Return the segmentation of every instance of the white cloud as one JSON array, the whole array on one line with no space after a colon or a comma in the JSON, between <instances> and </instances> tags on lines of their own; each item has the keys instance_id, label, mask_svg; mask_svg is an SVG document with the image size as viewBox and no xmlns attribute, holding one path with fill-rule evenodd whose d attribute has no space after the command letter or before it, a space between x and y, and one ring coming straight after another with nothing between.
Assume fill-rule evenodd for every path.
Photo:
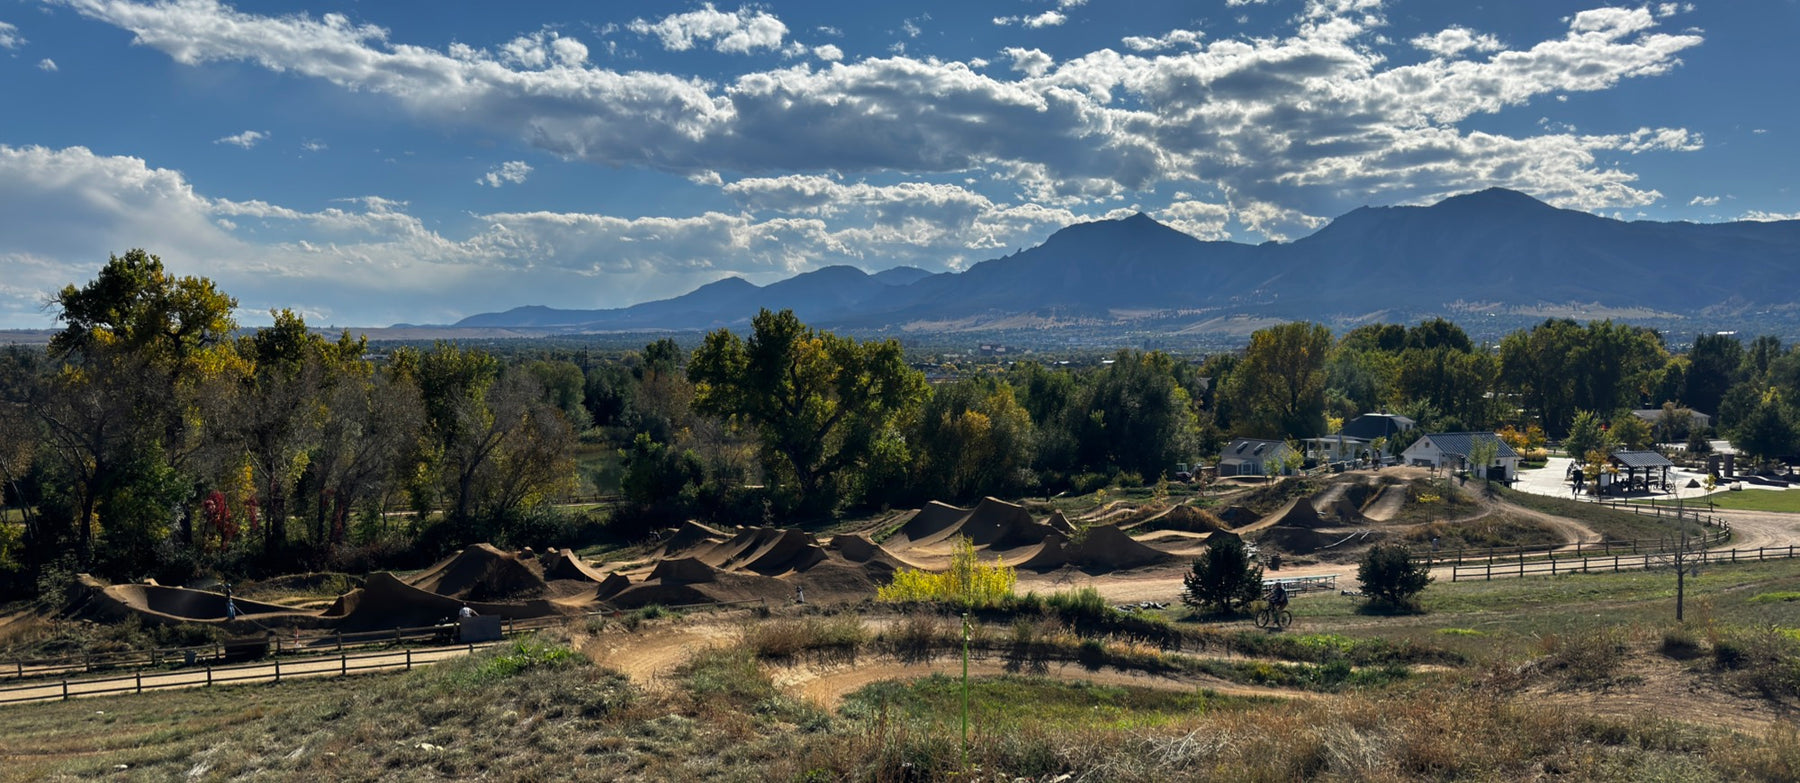
<instances>
[{"instance_id":1,"label":"white cloud","mask_svg":"<svg viewBox=\"0 0 1800 783\"><path fill-rule=\"evenodd\" d=\"M534 168L523 161L508 161L499 166L494 168L478 179L477 183L490 187L498 188L506 184L523 184Z\"/></svg>"},{"instance_id":2,"label":"white cloud","mask_svg":"<svg viewBox=\"0 0 1800 783\"><path fill-rule=\"evenodd\" d=\"M1718 196L1695 196L1689 201L1689 206L1702 206L1709 207L1717 205L1722 199Z\"/></svg>"},{"instance_id":3,"label":"white cloud","mask_svg":"<svg viewBox=\"0 0 1800 783\"><path fill-rule=\"evenodd\" d=\"M6 22L0 22L0 49L14 49L27 43L26 39L19 35L16 26Z\"/></svg>"},{"instance_id":4,"label":"white cloud","mask_svg":"<svg viewBox=\"0 0 1800 783\"><path fill-rule=\"evenodd\" d=\"M1452 27L1431 35L1420 35L1409 41L1413 46L1428 52L1438 57L1452 57L1471 49L1482 52L1491 52L1501 49L1502 45L1497 38L1491 35L1478 35L1466 28Z\"/></svg>"},{"instance_id":5,"label":"white cloud","mask_svg":"<svg viewBox=\"0 0 1800 783\"><path fill-rule=\"evenodd\" d=\"M940 269L1041 240L1051 230L1090 217L1034 204L1000 205L960 186L919 182L876 185L802 176L744 179L724 187L743 212L628 218L586 213L525 212L473 215L460 237L443 236L409 213L407 204L376 196L357 197L312 212L280 204L206 197L177 172L151 167L138 158L97 156L83 148L0 147L0 235L8 238L0 258L8 273L0 283L0 323L50 326L40 304L64 284L90 279L109 254L140 246L161 256L174 273L212 277L251 319L273 307L292 307L340 324L373 325L397 322L451 322L463 316L526 304L590 308L675 296L723 276L739 275L763 284L827 264L873 262Z\"/></svg>"},{"instance_id":6,"label":"white cloud","mask_svg":"<svg viewBox=\"0 0 1800 783\"><path fill-rule=\"evenodd\" d=\"M641 18L632 20L625 28L642 35L655 35L666 49L673 51L688 51L698 44L712 42L712 48L723 53L747 54L756 49L773 50L779 48L787 32L786 25L770 13L744 6L733 13L720 12L710 3L705 3L699 10L671 15L653 23Z\"/></svg>"},{"instance_id":7,"label":"white cloud","mask_svg":"<svg viewBox=\"0 0 1800 783\"><path fill-rule=\"evenodd\" d=\"M309 152L319 152L328 149L328 145L321 140L310 139L303 142L301 146L305 150Z\"/></svg>"},{"instance_id":8,"label":"white cloud","mask_svg":"<svg viewBox=\"0 0 1800 783\"><path fill-rule=\"evenodd\" d=\"M1204 35L1201 31L1187 30L1173 30L1161 36L1152 37L1140 36L1132 36L1122 39L1122 43L1128 48L1138 52L1157 51L1178 47L1199 45Z\"/></svg>"},{"instance_id":9,"label":"white cloud","mask_svg":"<svg viewBox=\"0 0 1800 783\"><path fill-rule=\"evenodd\" d=\"M1011 68L1015 71L1039 78L1049 71L1054 61L1049 55L1038 49L1026 49L1015 47L1008 47L1001 52L1012 60Z\"/></svg>"},{"instance_id":10,"label":"white cloud","mask_svg":"<svg viewBox=\"0 0 1800 783\"><path fill-rule=\"evenodd\" d=\"M516 137L565 158L612 166L736 174L794 171L913 175L969 173L1014 185L1019 195L1054 205L1071 198L1111 198L1157 185L1205 180L1229 194L1234 211L1256 210L1244 224L1294 232L1341 199L1415 201L1496 184L1521 189L1563 206L1589 209L1643 206L1662 196L1597 153L1698 149L1700 136L1684 129L1589 129L1589 136L1540 128L1536 135L1496 134L1459 127L1467 118L1668 73L1701 36L1659 32L1649 9L1600 8L1575 14L1562 35L1514 49L1469 32L1432 36L1424 45L1488 55L1391 65L1376 44L1385 23L1378 0L1312 0L1286 36L1201 41L1197 34L1133 39L1129 53L1103 49L1057 61L1032 48L1006 50L1018 76L984 73L965 63L899 56L820 66L805 61L713 81L670 74L557 64L550 34L529 37L513 51L438 50L390 41L388 32L334 15L265 17L240 12L207 0L145 6L123 0L69 0L81 13L113 23L184 64L240 60L388 97L427 121L456 123ZM748 8L731 15L708 7L642 25L669 45L777 49L782 36L751 37L743 21L768 15Z\"/></svg>"},{"instance_id":11,"label":"white cloud","mask_svg":"<svg viewBox=\"0 0 1800 783\"><path fill-rule=\"evenodd\" d=\"M1752 210L1739 217L1738 220L1760 222L1791 221L1800 220L1800 212L1786 213L1773 212L1758 210Z\"/></svg>"},{"instance_id":12,"label":"white cloud","mask_svg":"<svg viewBox=\"0 0 1800 783\"><path fill-rule=\"evenodd\" d=\"M995 17L992 21L995 25L1002 26L1019 25L1029 28L1038 28L1063 25L1067 20L1067 16L1059 11L1051 10L1036 15Z\"/></svg>"},{"instance_id":13,"label":"white cloud","mask_svg":"<svg viewBox=\"0 0 1800 783\"><path fill-rule=\"evenodd\" d=\"M215 139L213 144L226 144L236 146L245 149L250 149L271 136L268 132L252 130L246 130L239 133Z\"/></svg>"},{"instance_id":14,"label":"white cloud","mask_svg":"<svg viewBox=\"0 0 1800 783\"><path fill-rule=\"evenodd\" d=\"M821 60L829 62L835 62L843 59L843 52L838 46L831 44L825 44L813 48L813 54Z\"/></svg>"},{"instance_id":15,"label":"white cloud","mask_svg":"<svg viewBox=\"0 0 1800 783\"><path fill-rule=\"evenodd\" d=\"M44 58L39 61L37 67L41 70L54 73L59 69L57 65L51 58Z\"/></svg>"},{"instance_id":16,"label":"white cloud","mask_svg":"<svg viewBox=\"0 0 1800 783\"><path fill-rule=\"evenodd\" d=\"M1165 224L1201 239L1210 241L1229 239L1227 225L1233 213L1229 205L1208 203L1195 200L1178 199L1157 213L1158 219Z\"/></svg>"}]
</instances>

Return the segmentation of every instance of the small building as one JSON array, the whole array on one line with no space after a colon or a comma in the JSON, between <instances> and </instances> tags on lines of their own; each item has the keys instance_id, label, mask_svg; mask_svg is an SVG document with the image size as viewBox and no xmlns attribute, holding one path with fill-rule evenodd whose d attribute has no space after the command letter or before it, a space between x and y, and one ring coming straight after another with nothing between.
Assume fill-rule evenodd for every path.
<instances>
[{"instance_id":1,"label":"small building","mask_svg":"<svg viewBox=\"0 0 1800 783\"><path fill-rule=\"evenodd\" d=\"M1359 416L1343 425L1338 435L1370 442L1379 437L1386 438L1391 442L1396 435L1411 430L1416 426L1416 422L1408 417L1395 414L1373 413Z\"/></svg>"},{"instance_id":2,"label":"small building","mask_svg":"<svg viewBox=\"0 0 1800 783\"><path fill-rule=\"evenodd\" d=\"M1658 487L1666 488L1673 463L1661 454L1654 451L1640 451L1620 450L1608 455L1608 463L1617 469L1616 476L1604 473L1600 476L1601 486L1620 485L1623 491L1638 489L1648 491Z\"/></svg>"},{"instance_id":3,"label":"small building","mask_svg":"<svg viewBox=\"0 0 1800 783\"><path fill-rule=\"evenodd\" d=\"M1266 465L1273 464L1279 466L1293 452L1284 441L1243 438L1233 439L1222 453L1218 465L1218 477L1233 476L1266 475ZM1284 472L1282 468L1276 467L1275 472Z\"/></svg>"},{"instance_id":4,"label":"small building","mask_svg":"<svg viewBox=\"0 0 1800 783\"><path fill-rule=\"evenodd\" d=\"M1431 433L1423 435L1401 454L1404 464L1452 469L1468 469L1476 476L1506 481L1516 476L1521 456L1493 432L1465 432L1461 433ZM1495 443L1495 458L1487 465L1470 465L1470 455L1476 444Z\"/></svg>"}]
</instances>

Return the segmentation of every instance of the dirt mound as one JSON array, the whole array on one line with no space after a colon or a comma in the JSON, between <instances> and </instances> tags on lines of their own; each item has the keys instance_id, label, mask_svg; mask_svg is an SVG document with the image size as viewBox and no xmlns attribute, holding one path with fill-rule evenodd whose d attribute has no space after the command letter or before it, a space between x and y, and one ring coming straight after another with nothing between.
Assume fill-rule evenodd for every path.
<instances>
[{"instance_id":1,"label":"dirt mound","mask_svg":"<svg viewBox=\"0 0 1800 783\"><path fill-rule=\"evenodd\" d=\"M1063 547L1068 561L1090 569L1103 570L1121 570L1156 564L1173 560L1175 556L1136 541L1116 526L1105 525L1088 528L1081 540Z\"/></svg>"},{"instance_id":2,"label":"dirt mound","mask_svg":"<svg viewBox=\"0 0 1800 783\"><path fill-rule=\"evenodd\" d=\"M704 562L726 571L749 571L768 576L804 570L826 559L825 551L811 535L798 530L768 527L744 528L729 542L698 558Z\"/></svg>"},{"instance_id":3,"label":"dirt mound","mask_svg":"<svg viewBox=\"0 0 1800 783\"><path fill-rule=\"evenodd\" d=\"M724 572L714 571L710 581L681 581L653 577L642 583L632 585L608 599L608 603L618 608L633 608L654 604L673 606L714 603L727 603L760 600L771 604L793 600L795 587L785 580L748 573Z\"/></svg>"},{"instance_id":4,"label":"dirt mound","mask_svg":"<svg viewBox=\"0 0 1800 783\"><path fill-rule=\"evenodd\" d=\"M971 514L970 510L932 500L912 516L893 537L902 545L923 545L940 541L955 535L963 522Z\"/></svg>"},{"instance_id":5,"label":"dirt mound","mask_svg":"<svg viewBox=\"0 0 1800 783\"><path fill-rule=\"evenodd\" d=\"M1324 519L1310 501L1303 500L1294 503L1288 511L1278 519L1269 527L1291 527L1313 529L1336 526L1337 522Z\"/></svg>"},{"instance_id":6,"label":"dirt mound","mask_svg":"<svg viewBox=\"0 0 1800 783\"><path fill-rule=\"evenodd\" d=\"M1340 496L1330 505L1325 513L1329 513L1334 524L1345 527L1361 525L1367 521L1361 511L1359 506L1347 496Z\"/></svg>"},{"instance_id":7,"label":"dirt mound","mask_svg":"<svg viewBox=\"0 0 1800 783\"><path fill-rule=\"evenodd\" d=\"M604 600L621 592L629 587L631 583L629 578L620 573L613 573L606 576L598 585L594 594L597 599Z\"/></svg>"},{"instance_id":8,"label":"dirt mound","mask_svg":"<svg viewBox=\"0 0 1800 783\"><path fill-rule=\"evenodd\" d=\"M854 562L863 562L877 556L881 547L864 534L840 534L832 537L828 544L828 548L835 551L847 560Z\"/></svg>"},{"instance_id":9,"label":"dirt mound","mask_svg":"<svg viewBox=\"0 0 1800 783\"><path fill-rule=\"evenodd\" d=\"M1057 509L1046 519L1045 524L1054 530L1065 535L1072 535L1076 530L1075 525L1069 521L1061 510Z\"/></svg>"},{"instance_id":10,"label":"dirt mound","mask_svg":"<svg viewBox=\"0 0 1800 783\"><path fill-rule=\"evenodd\" d=\"M427 626L452 619L465 603L480 615L507 618L530 618L556 615L562 613L554 603L542 599L514 602L465 601L427 591L408 583L390 573L383 572L370 575L364 587L342 596L326 617L341 616L337 628L346 631L354 631Z\"/></svg>"},{"instance_id":11,"label":"dirt mound","mask_svg":"<svg viewBox=\"0 0 1800 783\"><path fill-rule=\"evenodd\" d=\"M678 558L659 561L645 581L654 580L666 583L690 583L715 581L723 571L697 558Z\"/></svg>"},{"instance_id":12,"label":"dirt mound","mask_svg":"<svg viewBox=\"0 0 1800 783\"><path fill-rule=\"evenodd\" d=\"M552 550L539 559L543 568L543 575L546 580L574 580L597 583L604 582L608 576L593 569L578 555L571 551Z\"/></svg>"},{"instance_id":13,"label":"dirt mound","mask_svg":"<svg viewBox=\"0 0 1800 783\"><path fill-rule=\"evenodd\" d=\"M82 575L82 584L91 594L79 609L77 615L98 619L119 620L135 616L147 626L194 622L227 624L226 596L222 593L150 584L108 585L88 575ZM231 600L237 605L240 620L279 621L284 625L312 626L318 614L277 604L258 602L234 596Z\"/></svg>"},{"instance_id":14,"label":"dirt mound","mask_svg":"<svg viewBox=\"0 0 1800 783\"><path fill-rule=\"evenodd\" d=\"M1250 525L1258 521L1261 517L1249 508L1239 505L1232 505L1224 508L1215 513L1216 517L1227 526L1226 529L1233 529Z\"/></svg>"},{"instance_id":15,"label":"dirt mound","mask_svg":"<svg viewBox=\"0 0 1800 783\"><path fill-rule=\"evenodd\" d=\"M1260 548L1276 550L1296 555L1313 553L1341 539L1343 535L1333 535L1309 528L1290 526L1276 526L1265 529L1258 538L1257 543Z\"/></svg>"},{"instance_id":16,"label":"dirt mound","mask_svg":"<svg viewBox=\"0 0 1800 783\"><path fill-rule=\"evenodd\" d=\"M709 548L731 538L731 534L690 520L685 522L665 540L663 547L659 551L658 556L663 558L696 557L696 550Z\"/></svg>"},{"instance_id":17,"label":"dirt mound","mask_svg":"<svg viewBox=\"0 0 1800 783\"><path fill-rule=\"evenodd\" d=\"M1174 530L1196 533L1207 533L1228 529L1231 525L1207 511L1186 505L1176 505L1160 518L1159 529Z\"/></svg>"},{"instance_id":18,"label":"dirt mound","mask_svg":"<svg viewBox=\"0 0 1800 783\"><path fill-rule=\"evenodd\" d=\"M489 544L481 543L467 548L406 582L424 591L441 595L480 601L542 595L548 586L536 560L527 561L512 553L504 552Z\"/></svg>"},{"instance_id":19,"label":"dirt mound","mask_svg":"<svg viewBox=\"0 0 1800 783\"><path fill-rule=\"evenodd\" d=\"M983 499L961 524L959 533L970 539L977 547L1006 548L1038 544L1051 535L1058 535L1057 531L1049 525L1037 522L1023 506L988 497Z\"/></svg>"}]
</instances>

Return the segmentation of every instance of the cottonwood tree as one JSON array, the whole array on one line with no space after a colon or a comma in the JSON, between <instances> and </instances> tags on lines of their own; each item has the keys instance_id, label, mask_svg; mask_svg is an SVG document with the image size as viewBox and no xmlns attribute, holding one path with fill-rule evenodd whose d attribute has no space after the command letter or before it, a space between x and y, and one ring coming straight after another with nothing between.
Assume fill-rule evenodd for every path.
<instances>
[{"instance_id":1,"label":"cottonwood tree","mask_svg":"<svg viewBox=\"0 0 1800 783\"><path fill-rule=\"evenodd\" d=\"M1334 343L1330 329L1317 323L1294 322L1254 332L1243 358L1232 371L1227 392L1235 416L1246 433L1269 438L1312 437L1324 432L1326 361Z\"/></svg>"},{"instance_id":2,"label":"cottonwood tree","mask_svg":"<svg viewBox=\"0 0 1800 783\"><path fill-rule=\"evenodd\" d=\"M1358 568L1358 579L1362 591L1373 602L1383 602L1395 607L1417 608L1416 596L1433 581L1426 564L1414 561L1409 550L1403 546L1376 544L1367 551Z\"/></svg>"},{"instance_id":3,"label":"cottonwood tree","mask_svg":"<svg viewBox=\"0 0 1800 783\"><path fill-rule=\"evenodd\" d=\"M175 513L168 505L175 488L168 479L167 470L197 446L198 416L192 416L194 387L217 365L221 349L235 325L230 313L237 303L204 278L170 276L159 258L137 248L121 256L112 256L93 281L81 287L68 285L51 300L64 327L50 341L49 355L59 364L33 411L47 428L47 445L71 491L79 560L89 562L95 552L97 511L113 514L114 544L132 549L152 540ZM120 552L121 557L141 557L141 552Z\"/></svg>"},{"instance_id":4,"label":"cottonwood tree","mask_svg":"<svg viewBox=\"0 0 1800 783\"><path fill-rule=\"evenodd\" d=\"M809 328L789 310L773 313L765 309L753 320L751 336L746 340L727 330L712 331L692 357L687 374L695 388L694 409L702 414L736 418L758 431L766 471L791 483L805 509L816 512L828 511L836 501L837 479L847 470L859 465L875 451L878 439L895 431L889 426L900 412L918 404L925 391L923 376L905 365L899 344L893 340L862 342Z\"/></svg>"}]
</instances>

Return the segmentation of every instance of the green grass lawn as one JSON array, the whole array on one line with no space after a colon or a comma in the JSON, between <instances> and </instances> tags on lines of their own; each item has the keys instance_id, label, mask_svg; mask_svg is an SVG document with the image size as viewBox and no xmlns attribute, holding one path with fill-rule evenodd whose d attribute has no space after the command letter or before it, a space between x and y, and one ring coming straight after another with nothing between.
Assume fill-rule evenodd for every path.
<instances>
[{"instance_id":1,"label":"green grass lawn","mask_svg":"<svg viewBox=\"0 0 1800 783\"><path fill-rule=\"evenodd\" d=\"M1710 500L1710 507L1725 510L1739 510L1793 513L1800 513L1800 491L1779 491L1746 489L1741 491L1719 491L1704 499L1686 498L1680 504L1686 508L1706 509ZM1654 500L1647 503L1660 506L1676 506L1675 500Z\"/></svg>"}]
</instances>

